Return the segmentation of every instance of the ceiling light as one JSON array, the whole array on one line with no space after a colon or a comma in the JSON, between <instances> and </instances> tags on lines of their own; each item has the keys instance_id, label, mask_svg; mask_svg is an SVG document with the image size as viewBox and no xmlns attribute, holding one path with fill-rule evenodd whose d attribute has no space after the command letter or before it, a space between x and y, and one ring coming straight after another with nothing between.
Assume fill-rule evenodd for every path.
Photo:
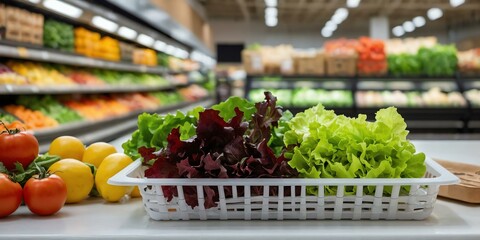
<instances>
[{"instance_id":1,"label":"ceiling light","mask_svg":"<svg viewBox=\"0 0 480 240\"><path fill-rule=\"evenodd\" d=\"M129 39L135 39L136 35L137 37L137 32L134 30L124 26L123 26L118 29L118 34L123 37Z\"/></svg>"},{"instance_id":2,"label":"ceiling light","mask_svg":"<svg viewBox=\"0 0 480 240\"><path fill-rule=\"evenodd\" d=\"M335 26L336 28L337 24L331 20L330 20L326 22L325 26L327 27L331 27Z\"/></svg>"},{"instance_id":3,"label":"ceiling light","mask_svg":"<svg viewBox=\"0 0 480 240\"><path fill-rule=\"evenodd\" d=\"M416 27L420 27L424 26L426 22L425 18L421 16L416 16L418 17L413 18L413 23L415 26Z\"/></svg>"},{"instance_id":4,"label":"ceiling light","mask_svg":"<svg viewBox=\"0 0 480 240\"><path fill-rule=\"evenodd\" d=\"M45 0L43 3L44 6L49 9L68 16L74 18L78 18L83 14L83 10L77 7L59 0Z\"/></svg>"},{"instance_id":5,"label":"ceiling light","mask_svg":"<svg viewBox=\"0 0 480 240\"><path fill-rule=\"evenodd\" d=\"M265 24L269 27L274 27L278 24L278 20L275 16L275 18L268 18L265 20Z\"/></svg>"},{"instance_id":6,"label":"ceiling light","mask_svg":"<svg viewBox=\"0 0 480 240\"><path fill-rule=\"evenodd\" d=\"M37 4L41 1L39 0L28 0L29 2Z\"/></svg>"},{"instance_id":7,"label":"ceiling light","mask_svg":"<svg viewBox=\"0 0 480 240\"><path fill-rule=\"evenodd\" d=\"M399 37L405 34L405 32L402 26L397 26L393 28L392 31L393 35L397 37Z\"/></svg>"},{"instance_id":8,"label":"ceiling light","mask_svg":"<svg viewBox=\"0 0 480 240\"><path fill-rule=\"evenodd\" d=\"M359 6L360 2L360 0L347 0L347 3L346 4L348 8L355 8Z\"/></svg>"},{"instance_id":9,"label":"ceiling light","mask_svg":"<svg viewBox=\"0 0 480 240\"><path fill-rule=\"evenodd\" d=\"M176 50L175 48L174 54L176 57L184 59L188 57L188 52L182 49L178 48Z\"/></svg>"},{"instance_id":10,"label":"ceiling light","mask_svg":"<svg viewBox=\"0 0 480 240\"><path fill-rule=\"evenodd\" d=\"M278 1L276 0L265 0L265 5L268 7L277 7L278 3Z\"/></svg>"},{"instance_id":11,"label":"ceiling light","mask_svg":"<svg viewBox=\"0 0 480 240\"><path fill-rule=\"evenodd\" d=\"M278 9L274 7L267 7L265 10L265 16L268 17L275 16L275 18L278 14Z\"/></svg>"},{"instance_id":12,"label":"ceiling light","mask_svg":"<svg viewBox=\"0 0 480 240\"><path fill-rule=\"evenodd\" d=\"M94 16L92 19L92 24L99 28L109 32L114 32L117 30L118 26L118 24L108 19L104 18L100 16Z\"/></svg>"},{"instance_id":13,"label":"ceiling light","mask_svg":"<svg viewBox=\"0 0 480 240\"><path fill-rule=\"evenodd\" d=\"M332 36L333 32L329 31L328 30L324 28L325 29L322 29L321 33L323 37L327 38Z\"/></svg>"},{"instance_id":14,"label":"ceiling light","mask_svg":"<svg viewBox=\"0 0 480 240\"><path fill-rule=\"evenodd\" d=\"M441 9L437 8L432 8L427 11L427 15L430 20L434 20L438 19L443 16L443 11Z\"/></svg>"},{"instance_id":15,"label":"ceiling light","mask_svg":"<svg viewBox=\"0 0 480 240\"><path fill-rule=\"evenodd\" d=\"M334 15L333 15L331 20L335 23L339 24L345 20L348 16L348 10L345 8L340 8L336 10Z\"/></svg>"},{"instance_id":16,"label":"ceiling light","mask_svg":"<svg viewBox=\"0 0 480 240\"><path fill-rule=\"evenodd\" d=\"M337 25L328 25L330 26L326 26L322 29L326 29L327 31L331 31L332 32L336 30L337 29Z\"/></svg>"},{"instance_id":17,"label":"ceiling light","mask_svg":"<svg viewBox=\"0 0 480 240\"><path fill-rule=\"evenodd\" d=\"M406 31L404 32L413 32L415 29L415 24L414 26L413 22L409 21L405 21L407 22L404 22L402 26L404 27L402 28Z\"/></svg>"},{"instance_id":18,"label":"ceiling light","mask_svg":"<svg viewBox=\"0 0 480 240\"><path fill-rule=\"evenodd\" d=\"M465 3L465 0L450 0L450 5L453 7L457 7Z\"/></svg>"},{"instance_id":19,"label":"ceiling light","mask_svg":"<svg viewBox=\"0 0 480 240\"><path fill-rule=\"evenodd\" d=\"M165 52L167 44L163 42L158 40L156 42L155 40L154 48L158 51L160 51Z\"/></svg>"},{"instance_id":20,"label":"ceiling light","mask_svg":"<svg viewBox=\"0 0 480 240\"><path fill-rule=\"evenodd\" d=\"M155 40L151 37L143 34L140 34L137 39L137 41L141 44L146 46L150 46L153 45L154 41Z\"/></svg>"}]
</instances>

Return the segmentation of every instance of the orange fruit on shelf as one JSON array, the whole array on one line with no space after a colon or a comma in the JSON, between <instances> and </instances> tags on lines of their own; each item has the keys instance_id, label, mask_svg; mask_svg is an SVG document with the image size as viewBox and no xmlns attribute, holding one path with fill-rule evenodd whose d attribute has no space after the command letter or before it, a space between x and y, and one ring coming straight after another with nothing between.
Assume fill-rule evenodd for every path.
<instances>
[{"instance_id":1,"label":"orange fruit on shelf","mask_svg":"<svg viewBox=\"0 0 480 240\"><path fill-rule=\"evenodd\" d=\"M85 149L82 160L83 162L92 164L93 165L97 168L98 168L103 160L104 159L111 154L112 154L117 152L114 146L110 144L103 142L98 142L92 144Z\"/></svg>"},{"instance_id":2,"label":"orange fruit on shelf","mask_svg":"<svg viewBox=\"0 0 480 240\"><path fill-rule=\"evenodd\" d=\"M81 161L85 150L85 146L81 140L75 137L69 136L62 136L53 140L49 148L48 154L49 153L51 155L55 155L60 156L61 159L70 158L76 159Z\"/></svg>"}]
</instances>

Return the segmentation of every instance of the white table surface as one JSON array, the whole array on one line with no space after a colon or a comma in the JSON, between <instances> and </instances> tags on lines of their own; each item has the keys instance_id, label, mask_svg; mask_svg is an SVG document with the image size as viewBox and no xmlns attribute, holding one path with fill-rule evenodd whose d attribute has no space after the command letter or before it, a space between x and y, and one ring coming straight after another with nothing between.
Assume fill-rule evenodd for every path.
<instances>
[{"instance_id":1,"label":"white table surface","mask_svg":"<svg viewBox=\"0 0 480 240\"><path fill-rule=\"evenodd\" d=\"M111 204L104 203L102 199L90 199L79 204L67 205L56 215L48 217L39 217L32 215L24 205L12 215L0 220L0 239L83 239L87 238L98 239L216 239L290 239L294 238L303 239L403 239L480 239L480 205L465 204L444 199L440 199L436 202L434 211L430 217L421 221L352 221L348 220L336 221L327 220L323 221L174 221L154 221L149 218L144 209L140 199L132 199L123 203ZM480 141L414 141L417 148L432 157L447 160L467 162L480 164ZM118 147L120 141L112 142Z\"/></svg>"}]
</instances>

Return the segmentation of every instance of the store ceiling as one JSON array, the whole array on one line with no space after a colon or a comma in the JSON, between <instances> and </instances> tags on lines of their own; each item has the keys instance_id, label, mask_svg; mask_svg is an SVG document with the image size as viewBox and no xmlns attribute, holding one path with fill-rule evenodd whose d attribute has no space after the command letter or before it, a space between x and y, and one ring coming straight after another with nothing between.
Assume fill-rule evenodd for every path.
<instances>
[{"instance_id":1,"label":"store ceiling","mask_svg":"<svg viewBox=\"0 0 480 240\"><path fill-rule=\"evenodd\" d=\"M368 21L369 17L381 15L385 15L389 17L390 23L392 27L416 16L426 16L427 10L433 7L437 7L442 9L444 13L442 23L446 23L450 26L455 26L480 22L480 0L466 0L464 4L458 7L454 8L450 5L449 0L362 0L357 8L350 8L347 22ZM337 8L346 7L346 0L278 0L278 20L279 24L294 25L300 24L305 25L321 25L330 19ZM264 0L198 0L205 8L208 18L214 20L227 20L263 21L265 5Z\"/></svg>"}]
</instances>

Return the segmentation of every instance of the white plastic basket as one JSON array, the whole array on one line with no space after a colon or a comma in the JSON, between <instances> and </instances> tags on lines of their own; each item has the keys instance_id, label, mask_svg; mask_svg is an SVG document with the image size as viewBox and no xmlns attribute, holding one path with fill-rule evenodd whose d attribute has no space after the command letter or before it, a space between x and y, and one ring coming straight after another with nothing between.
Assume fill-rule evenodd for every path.
<instances>
[{"instance_id":1,"label":"white plastic basket","mask_svg":"<svg viewBox=\"0 0 480 240\"><path fill-rule=\"evenodd\" d=\"M143 178L144 170L139 159L109 179L108 183L115 185L139 185L145 209L151 218L155 220L189 220L193 219L208 220L221 220L238 219L251 220L258 219L265 220L274 219L278 220L289 219L307 220L312 219L331 219L335 220L346 219L357 220L364 219L377 220L381 219L394 220L419 220L427 218L432 212L440 186L457 183L458 178L431 159L426 160L427 171L424 178L396 179L348 179L344 178L332 179L274 179L270 178L246 179L161 179ZM219 199L217 207L205 209L204 204L204 186L218 189ZM195 186L199 206L194 208L186 204L183 188L189 186ZM168 202L163 193L162 186L175 186L179 196ZM325 186L337 186L337 192L335 196L326 196L323 191ZM348 196L344 194L344 188L356 185L356 195ZM251 196L251 188L263 186L263 195L257 196ZM318 196L307 195L306 189L311 186L318 187ZM375 195L363 195L363 187L375 187ZM232 197L226 199L224 187L232 187ZM269 197L269 191L271 187L278 188L278 194ZM400 190L404 186L410 186L409 194L402 195ZM390 196L384 196L384 187L392 187L392 192ZM244 194L239 195L237 189L241 189ZM284 192L291 192L287 196Z\"/></svg>"}]
</instances>

